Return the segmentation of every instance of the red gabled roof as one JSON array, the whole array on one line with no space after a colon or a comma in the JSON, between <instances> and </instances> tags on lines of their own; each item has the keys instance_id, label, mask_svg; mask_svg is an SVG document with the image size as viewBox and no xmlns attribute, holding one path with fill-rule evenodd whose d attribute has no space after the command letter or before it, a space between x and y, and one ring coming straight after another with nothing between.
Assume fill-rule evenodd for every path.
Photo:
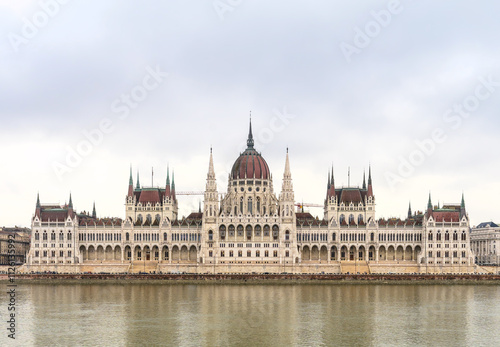
<instances>
[{"instance_id":1,"label":"red gabled roof","mask_svg":"<svg viewBox=\"0 0 500 347\"><path fill-rule=\"evenodd\" d=\"M460 218L460 213L456 211L433 211L433 218L434 218L436 222L459 222Z\"/></svg>"},{"instance_id":2,"label":"red gabled roof","mask_svg":"<svg viewBox=\"0 0 500 347\"><path fill-rule=\"evenodd\" d=\"M153 204L160 203L161 201L160 191L157 189L153 190L149 189L145 190L142 190L139 197L138 201L143 204L148 203L148 202Z\"/></svg>"},{"instance_id":3,"label":"red gabled roof","mask_svg":"<svg viewBox=\"0 0 500 347\"><path fill-rule=\"evenodd\" d=\"M361 195L360 189L341 189L340 198L339 203L343 202L345 204L349 204L352 202L356 204L357 204L363 201Z\"/></svg>"}]
</instances>

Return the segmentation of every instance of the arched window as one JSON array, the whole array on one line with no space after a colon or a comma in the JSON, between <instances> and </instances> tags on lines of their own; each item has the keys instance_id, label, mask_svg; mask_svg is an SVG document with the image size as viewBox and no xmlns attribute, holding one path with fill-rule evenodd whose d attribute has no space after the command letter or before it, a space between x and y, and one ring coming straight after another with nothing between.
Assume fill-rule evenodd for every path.
<instances>
[{"instance_id":1,"label":"arched window","mask_svg":"<svg viewBox=\"0 0 500 347\"><path fill-rule=\"evenodd\" d=\"M264 228L264 236L267 237L269 236L270 232L270 227L269 225L265 225Z\"/></svg>"},{"instance_id":2,"label":"arched window","mask_svg":"<svg viewBox=\"0 0 500 347\"><path fill-rule=\"evenodd\" d=\"M163 237L164 241L167 241L168 240L168 236L166 232L164 232Z\"/></svg>"},{"instance_id":3,"label":"arched window","mask_svg":"<svg viewBox=\"0 0 500 347\"><path fill-rule=\"evenodd\" d=\"M261 210L260 205L260 199L258 196L257 200L256 213L256 214L260 214L260 208Z\"/></svg>"},{"instance_id":4,"label":"arched window","mask_svg":"<svg viewBox=\"0 0 500 347\"><path fill-rule=\"evenodd\" d=\"M149 213L146 217L146 221L148 225L151 225L152 223L152 217Z\"/></svg>"},{"instance_id":5,"label":"arched window","mask_svg":"<svg viewBox=\"0 0 500 347\"><path fill-rule=\"evenodd\" d=\"M467 239L466 233L464 230L462 233L461 239L462 241L466 241Z\"/></svg>"},{"instance_id":6,"label":"arched window","mask_svg":"<svg viewBox=\"0 0 500 347\"><path fill-rule=\"evenodd\" d=\"M343 214L341 214L339 218L340 225L341 223L342 225L345 221L345 215Z\"/></svg>"},{"instance_id":7,"label":"arched window","mask_svg":"<svg viewBox=\"0 0 500 347\"><path fill-rule=\"evenodd\" d=\"M254 229L255 231L255 236L259 236L257 237L261 236L261 233L262 229L260 225L256 225Z\"/></svg>"},{"instance_id":8,"label":"arched window","mask_svg":"<svg viewBox=\"0 0 500 347\"><path fill-rule=\"evenodd\" d=\"M126 236L126 241L129 241L129 234L127 231Z\"/></svg>"},{"instance_id":9,"label":"arched window","mask_svg":"<svg viewBox=\"0 0 500 347\"><path fill-rule=\"evenodd\" d=\"M237 236L243 236L243 233L244 229L242 225L238 225L237 228Z\"/></svg>"},{"instance_id":10,"label":"arched window","mask_svg":"<svg viewBox=\"0 0 500 347\"><path fill-rule=\"evenodd\" d=\"M449 241L449 232L450 231L446 230L445 235L445 241Z\"/></svg>"},{"instance_id":11,"label":"arched window","mask_svg":"<svg viewBox=\"0 0 500 347\"><path fill-rule=\"evenodd\" d=\"M439 229L437 233L437 238L436 239L437 241L441 241L441 233Z\"/></svg>"},{"instance_id":12,"label":"arched window","mask_svg":"<svg viewBox=\"0 0 500 347\"><path fill-rule=\"evenodd\" d=\"M59 234L59 241L64 241L64 235L62 230Z\"/></svg>"},{"instance_id":13,"label":"arched window","mask_svg":"<svg viewBox=\"0 0 500 347\"><path fill-rule=\"evenodd\" d=\"M370 241L373 242L374 240L374 233L371 233L370 236Z\"/></svg>"},{"instance_id":14,"label":"arched window","mask_svg":"<svg viewBox=\"0 0 500 347\"><path fill-rule=\"evenodd\" d=\"M243 214L243 197L241 197L240 200L240 213Z\"/></svg>"},{"instance_id":15,"label":"arched window","mask_svg":"<svg viewBox=\"0 0 500 347\"><path fill-rule=\"evenodd\" d=\"M453 234L453 240L456 241L458 240L458 235L456 229Z\"/></svg>"},{"instance_id":16,"label":"arched window","mask_svg":"<svg viewBox=\"0 0 500 347\"><path fill-rule=\"evenodd\" d=\"M141 226L143 223L143 217L140 213L137 217L137 221Z\"/></svg>"},{"instance_id":17,"label":"arched window","mask_svg":"<svg viewBox=\"0 0 500 347\"><path fill-rule=\"evenodd\" d=\"M275 240L278 239L279 232L279 228L278 225L274 225L272 228L273 232L273 237Z\"/></svg>"},{"instance_id":18,"label":"arched window","mask_svg":"<svg viewBox=\"0 0 500 347\"><path fill-rule=\"evenodd\" d=\"M332 241L336 241L336 233L333 233L332 236Z\"/></svg>"},{"instance_id":19,"label":"arched window","mask_svg":"<svg viewBox=\"0 0 500 347\"><path fill-rule=\"evenodd\" d=\"M225 237L226 231L226 227L225 225L221 225L219 228L219 232L221 239L224 239Z\"/></svg>"},{"instance_id":20,"label":"arched window","mask_svg":"<svg viewBox=\"0 0 500 347\"><path fill-rule=\"evenodd\" d=\"M364 223L363 222L363 216L364 215L360 214L358 216L358 224Z\"/></svg>"},{"instance_id":21,"label":"arched window","mask_svg":"<svg viewBox=\"0 0 500 347\"><path fill-rule=\"evenodd\" d=\"M213 234L212 230L209 230L208 235L209 242L210 241L214 240L213 239Z\"/></svg>"},{"instance_id":22,"label":"arched window","mask_svg":"<svg viewBox=\"0 0 500 347\"><path fill-rule=\"evenodd\" d=\"M248 240L250 240L252 235L252 227L251 225L247 225L246 228L246 235Z\"/></svg>"},{"instance_id":23,"label":"arched window","mask_svg":"<svg viewBox=\"0 0 500 347\"><path fill-rule=\"evenodd\" d=\"M155 222L159 224L161 219L161 216L158 214L156 214L155 218Z\"/></svg>"},{"instance_id":24,"label":"arched window","mask_svg":"<svg viewBox=\"0 0 500 347\"><path fill-rule=\"evenodd\" d=\"M35 241L39 241L39 234L37 231L35 234Z\"/></svg>"},{"instance_id":25,"label":"arched window","mask_svg":"<svg viewBox=\"0 0 500 347\"><path fill-rule=\"evenodd\" d=\"M248 198L248 212L249 214L253 214L252 208L253 206L252 202L252 198Z\"/></svg>"},{"instance_id":26,"label":"arched window","mask_svg":"<svg viewBox=\"0 0 500 347\"><path fill-rule=\"evenodd\" d=\"M236 217L237 213L237 206L234 206L234 214Z\"/></svg>"},{"instance_id":27,"label":"arched window","mask_svg":"<svg viewBox=\"0 0 500 347\"><path fill-rule=\"evenodd\" d=\"M52 231L51 236L51 241L55 241L56 239L55 233L56 232Z\"/></svg>"},{"instance_id":28,"label":"arched window","mask_svg":"<svg viewBox=\"0 0 500 347\"><path fill-rule=\"evenodd\" d=\"M287 230L285 233L285 241L289 241L290 239L290 232Z\"/></svg>"},{"instance_id":29,"label":"arched window","mask_svg":"<svg viewBox=\"0 0 500 347\"><path fill-rule=\"evenodd\" d=\"M355 223L354 222L354 216L355 215L351 214L349 216L349 224Z\"/></svg>"},{"instance_id":30,"label":"arched window","mask_svg":"<svg viewBox=\"0 0 500 347\"><path fill-rule=\"evenodd\" d=\"M428 236L428 240L431 241L433 241L433 233L431 232L429 232Z\"/></svg>"},{"instance_id":31,"label":"arched window","mask_svg":"<svg viewBox=\"0 0 500 347\"><path fill-rule=\"evenodd\" d=\"M229 225L228 230L229 231L229 235L230 237L234 237L235 233L235 229L234 225Z\"/></svg>"},{"instance_id":32,"label":"arched window","mask_svg":"<svg viewBox=\"0 0 500 347\"><path fill-rule=\"evenodd\" d=\"M67 235L67 241L71 241L72 237L71 232L68 232Z\"/></svg>"}]
</instances>

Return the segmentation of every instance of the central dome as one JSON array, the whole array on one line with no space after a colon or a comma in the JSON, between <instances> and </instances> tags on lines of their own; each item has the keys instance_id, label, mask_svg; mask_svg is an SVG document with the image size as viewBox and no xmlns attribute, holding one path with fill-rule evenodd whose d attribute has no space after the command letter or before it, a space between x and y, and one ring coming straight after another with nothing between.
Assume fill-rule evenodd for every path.
<instances>
[{"instance_id":1,"label":"central dome","mask_svg":"<svg viewBox=\"0 0 500 347\"><path fill-rule=\"evenodd\" d=\"M249 134L247 142L247 148L237 159L232 167L231 176L232 179L243 179L247 178L264 179L270 179L270 171L268 166L266 162L262 156L254 149L254 142L252 133L251 122L250 123L250 127Z\"/></svg>"}]
</instances>

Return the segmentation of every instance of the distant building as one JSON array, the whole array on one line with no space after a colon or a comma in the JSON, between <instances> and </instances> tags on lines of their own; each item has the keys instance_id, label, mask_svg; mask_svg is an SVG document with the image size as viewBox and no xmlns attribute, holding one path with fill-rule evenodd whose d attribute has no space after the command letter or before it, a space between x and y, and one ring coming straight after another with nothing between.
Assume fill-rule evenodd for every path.
<instances>
[{"instance_id":1,"label":"distant building","mask_svg":"<svg viewBox=\"0 0 500 347\"><path fill-rule=\"evenodd\" d=\"M52 271L137 272L141 271L215 273L242 272L344 273L417 272L421 273L474 272L474 261L470 246L468 217L463 196L460 204L449 204L442 207L433 207L430 194L426 212L413 214L410 207L406 219L377 219L375 198L370 168L360 187L336 187L332 168L328 175L323 219L314 218L311 214L297 211L288 151L285 157L285 166L280 195L275 193L272 173L265 159L255 148L250 124L246 150L238 156L229 175L227 192L223 195L218 192L212 150L210 152L203 208L185 218L178 219L178 205L173 172L171 181L168 169L165 187L141 187L138 174L135 188L131 171L125 203L125 218L97 218L95 211L91 215L74 211L71 196L68 204L63 206L41 205L38 197L32 224L33 234L28 271Z\"/></svg>"},{"instance_id":2,"label":"distant building","mask_svg":"<svg viewBox=\"0 0 500 347\"><path fill-rule=\"evenodd\" d=\"M14 260L17 265L25 263L30 247L30 238L31 230L28 228L22 228L16 227L10 228L2 227L0 230L0 265L10 265L8 260ZM15 249L14 258L9 258L9 251L12 247L9 248L9 244L13 244Z\"/></svg>"},{"instance_id":3,"label":"distant building","mask_svg":"<svg viewBox=\"0 0 500 347\"><path fill-rule=\"evenodd\" d=\"M495 222L484 222L471 229L471 246L472 250L475 254L475 262L479 265L489 265L500 266L500 257L497 246L500 246L500 228Z\"/></svg>"}]
</instances>

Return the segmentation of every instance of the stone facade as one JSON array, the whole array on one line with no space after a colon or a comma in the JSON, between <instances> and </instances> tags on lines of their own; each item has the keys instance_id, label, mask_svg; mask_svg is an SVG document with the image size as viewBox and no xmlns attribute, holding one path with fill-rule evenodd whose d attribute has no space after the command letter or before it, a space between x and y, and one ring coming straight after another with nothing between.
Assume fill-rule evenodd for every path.
<instances>
[{"instance_id":1,"label":"stone facade","mask_svg":"<svg viewBox=\"0 0 500 347\"><path fill-rule=\"evenodd\" d=\"M336 187L332 170L328 177L323 220L296 210L288 150L285 159L285 168L279 197L275 194L272 175L264 158L254 149L251 124L246 148L236 160L228 179L227 192L223 196L218 192L212 150L210 152L203 208L185 218L179 219L174 177L167 174L165 188L142 187L138 175L135 188L131 172L125 204L125 219L115 218L98 219L95 214L73 212L71 197L69 205L57 206L40 205L39 198L32 224L34 234L26 271L95 272L111 272L274 273L459 273L474 271L469 235L469 220L463 199L461 204L433 207L430 198L425 213L412 214L410 208L406 219L376 219L376 203L370 169L367 184L364 176L362 187Z\"/></svg>"},{"instance_id":2,"label":"stone facade","mask_svg":"<svg viewBox=\"0 0 500 347\"><path fill-rule=\"evenodd\" d=\"M475 254L475 262L479 265L483 265L500 266L500 256L496 247L498 245L500 245L500 228L496 223L490 222L484 222L471 229L471 245L472 249Z\"/></svg>"}]
</instances>

